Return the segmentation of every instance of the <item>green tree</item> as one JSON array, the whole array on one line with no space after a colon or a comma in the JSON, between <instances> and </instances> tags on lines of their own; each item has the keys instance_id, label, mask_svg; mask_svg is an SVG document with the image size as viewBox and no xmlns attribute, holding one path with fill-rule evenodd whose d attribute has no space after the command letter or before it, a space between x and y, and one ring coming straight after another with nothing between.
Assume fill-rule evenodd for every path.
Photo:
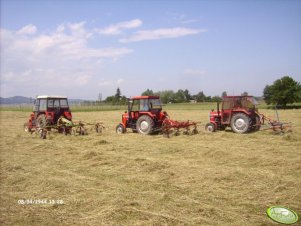
<instances>
[{"instance_id":1,"label":"green tree","mask_svg":"<svg viewBox=\"0 0 301 226\"><path fill-rule=\"evenodd\" d=\"M152 90L148 89L141 94L143 96L150 96L154 95L154 92Z\"/></svg>"},{"instance_id":2,"label":"green tree","mask_svg":"<svg viewBox=\"0 0 301 226\"><path fill-rule=\"evenodd\" d=\"M227 92L225 91L222 92L222 97L223 97L227 96Z\"/></svg>"},{"instance_id":3,"label":"green tree","mask_svg":"<svg viewBox=\"0 0 301 226\"><path fill-rule=\"evenodd\" d=\"M218 96L213 96L211 99L212 102L221 102L222 100L222 98Z\"/></svg>"},{"instance_id":4,"label":"green tree","mask_svg":"<svg viewBox=\"0 0 301 226\"><path fill-rule=\"evenodd\" d=\"M200 92L193 96L196 101L199 102L204 102L206 98L205 94L202 92L204 91L200 91Z\"/></svg>"},{"instance_id":5,"label":"green tree","mask_svg":"<svg viewBox=\"0 0 301 226\"><path fill-rule=\"evenodd\" d=\"M174 94L174 101L177 103L181 103L186 102L186 99L184 90L180 89Z\"/></svg>"},{"instance_id":6,"label":"green tree","mask_svg":"<svg viewBox=\"0 0 301 226\"><path fill-rule=\"evenodd\" d=\"M244 91L241 95L242 96L248 96L248 92Z\"/></svg>"},{"instance_id":7,"label":"green tree","mask_svg":"<svg viewBox=\"0 0 301 226\"><path fill-rule=\"evenodd\" d=\"M116 92L115 96L118 101L121 96L121 91L119 87L118 87L116 91Z\"/></svg>"},{"instance_id":8,"label":"green tree","mask_svg":"<svg viewBox=\"0 0 301 226\"><path fill-rule=\"evenodd\" d=\"M175 95L173 91L171 90L163 90L165 91L160 91L155 93L155 95L161 96L160 97L160 98L163 104L166 104L170 102L173 103L175 102Z\"/></svg>"},{"instance_id":9,"label":"green tree","mask_svg":"<svg viewBox=\"0 0 301 226\"><path fill-rule=\"evenodd\" d=\"M192 97L190 94L188 89L186 89L184 90L185 102L189 102Z\"/></svg>"},{"instance_id":10,"label":"green tree","mask_svg":"<svg viewBox=\"0 0 301 226\"><path fill-rule=\"evenodd\" d=\"M301 87L300 83L288 76L285 76L280 79L276 80L272 85L266 85L263 91L264 97L264 99L268 105L271 104L275 104L285 108L287 104L297 102L301 100Z\"/></svg>"}]
</instances>

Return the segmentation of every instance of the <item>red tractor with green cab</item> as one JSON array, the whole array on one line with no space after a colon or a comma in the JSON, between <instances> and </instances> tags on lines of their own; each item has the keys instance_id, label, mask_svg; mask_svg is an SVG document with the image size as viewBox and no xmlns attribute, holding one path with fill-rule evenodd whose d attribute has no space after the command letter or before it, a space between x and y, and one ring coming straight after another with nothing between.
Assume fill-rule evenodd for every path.
<instances>
[{"instance_id":1,"label":"red tractor with green cab","mask_svg":"<svg viewBox=\"0 0 301 226\"><path fill-rule=\"evenodd\" d=\"M119 134L125 133L128 128L133 130L133 132L137 132L141 134L147 135L162 130L162 123L168 116L166 112L162 110L162 105L159 96L136 96L128 99L128 110L122 115L122 119L120 124L116 128L116 132Z\"/></svg>"},{"instance_id":2,"label":"red tractor with green cab","mask_svg":"<svg viewBox=\"0 0 301 226\"><path fill-rule=\"evenodd\" d=\"M205 129L209 132L213 132L217 130L224 130L228 127L231 127L232 131L236 133L246 133L259 130L261 126L261 118L258 112L257 107L257 103L256 99L252 96L224 96L222 100L221 107L220 111L220 103L218 102L216 111L212 110L210 113L210 122L206 124Z\"/></svg>"}]
</instances>

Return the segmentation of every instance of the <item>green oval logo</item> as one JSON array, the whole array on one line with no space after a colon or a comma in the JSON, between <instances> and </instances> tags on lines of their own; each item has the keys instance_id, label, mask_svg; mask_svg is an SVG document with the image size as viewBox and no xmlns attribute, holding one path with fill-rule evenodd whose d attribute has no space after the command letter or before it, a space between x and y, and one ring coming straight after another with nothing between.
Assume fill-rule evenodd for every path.
<instances>
[{"instance_id":1,"label":"green oval logo","mask_svg":"<svg viewBox=\"0 0 301 226\"><path fill-rule=\"evenodd\" d=\"M274 206L267 209L267 215L273 220L279 223L288 224L292 224L297 222L298 221L298 217L297 213L290 209L286 207L278 206Z\"/></svg>"}]
</instances>

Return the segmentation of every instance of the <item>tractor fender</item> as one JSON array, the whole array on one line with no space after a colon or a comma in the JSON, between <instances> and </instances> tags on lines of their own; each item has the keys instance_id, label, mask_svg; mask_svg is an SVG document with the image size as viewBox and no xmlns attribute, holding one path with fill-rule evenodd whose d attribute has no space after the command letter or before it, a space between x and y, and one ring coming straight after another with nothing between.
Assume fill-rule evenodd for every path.
<instances>
[{"instance_id":1,"label":"tractor fender","mask_svg":"<svg viewBox=\"0 0 301 226\"><path fill-rule=\"evenodd\" d=\"M54 113L52 112L46 112L46 117L47 121L48 121L52 122L54 118Z\"/></svg>"},{"instance_id":2,"label":"tractor fender","mask_svg":"<svg viewBox=\"0 0 301 226\"><path fill-rule=\"evenodd\" d=\"M68 119L68 120L72 120L72 115L70 111L64 111L64 117Z\"/></svg>"}]
</instances>

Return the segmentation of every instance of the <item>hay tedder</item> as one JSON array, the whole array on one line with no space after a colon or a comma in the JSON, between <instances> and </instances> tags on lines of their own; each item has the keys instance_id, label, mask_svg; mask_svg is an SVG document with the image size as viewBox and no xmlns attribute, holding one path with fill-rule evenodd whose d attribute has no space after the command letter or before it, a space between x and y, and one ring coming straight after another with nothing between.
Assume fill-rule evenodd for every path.
<instances>
[{"instance_id":1,"label":"hay tedder","mask_svg":"<svg viewBox=\"0 0 301 226\"><path fill-rule=\"evenodd\" d=\"M168 137L174 132L175 135L178 135L183 128L185 134L197 134L197 123L191 121L181 122L170 119L166 111L162 111L162 105L159 96L136 96L128 100L128 110L122 115L122 119L120 124L116 128L116 132L119 134L125 133L127 129L132 129L133 132L137 132L141 134L147 135L156 132L162 132L164 136Z\"/></svg>"},{"instance_id":2,"label":"hay tedder","mask_svg":"<svg viewBox=\"0 0 301 226\"><path fill-rule=\"evenodd\" d=\"M225 96L222 100L222 107L220 111L220 103L217 103L217 111L212 110L210 113L210 122L205 125L205 130L209 132L213 132L217 130L224 130L228 127L231 127L232 131L236 133L245 133L257 131L262 130L272 129L274 131L278 131L282 133L286 131L290 131L291 123L280 122L279 119L277 109L276 112L277 116L277 120L273 120L265 115L258 112L257 106L257 102L253 96Z\"/></svg>"},{"instance_id":3,"label":"hay tedder","mask_svg":"<svg viewBox=\"0 0 301 226\"><path fill-rule=\"evenodd\" d=\"M65 135L74 133L80 135L86 135L89 129L95 129L96 133L101 133L104 128L103 122L93 123L86 123L82 121L76 122L72 121L72 115L68 103L67 97L61 96L38 96L35 102L34 108L32 112L28 121L24 125L24 130L31 133L35 132L39 134L41 138L45 139L47 134L51 129L55 129L60 133L66 134Z\"/></svg>"}]
</instances>

